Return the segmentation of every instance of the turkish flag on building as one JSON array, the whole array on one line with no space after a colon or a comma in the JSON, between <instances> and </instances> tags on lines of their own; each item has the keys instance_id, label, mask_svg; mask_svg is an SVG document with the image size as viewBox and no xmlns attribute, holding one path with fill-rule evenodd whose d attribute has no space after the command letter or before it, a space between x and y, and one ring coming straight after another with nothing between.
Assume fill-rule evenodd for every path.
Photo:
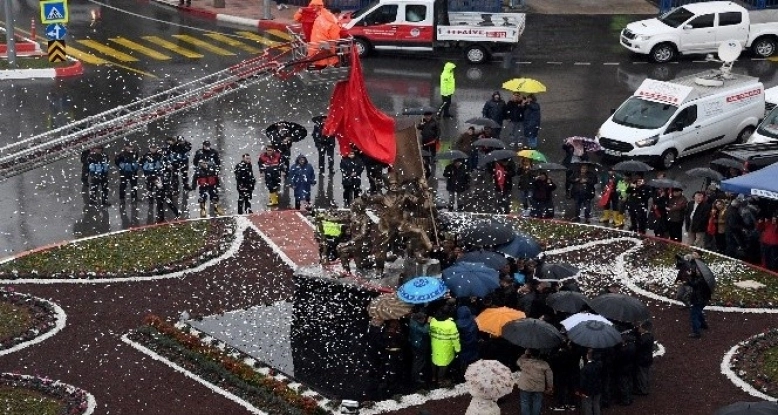
<instances>
[{"instance_id":1,"label":"turkish flag on building","mask_svg":"<svg viewBox=\"0 0 778 415\"><path fill-rule=\"evenodd\" d=\"M357 53L354 50L351 54L351 67L349 80L337 82L330 103L330 110L323 129L324 135L333 135L337 137L341 154L349 154L351 143L368 156L385 164L393 164L396 156L395 129L395 119L383 113L372 104L366 90L360 61Z\"/></svg>"}]
</instances>

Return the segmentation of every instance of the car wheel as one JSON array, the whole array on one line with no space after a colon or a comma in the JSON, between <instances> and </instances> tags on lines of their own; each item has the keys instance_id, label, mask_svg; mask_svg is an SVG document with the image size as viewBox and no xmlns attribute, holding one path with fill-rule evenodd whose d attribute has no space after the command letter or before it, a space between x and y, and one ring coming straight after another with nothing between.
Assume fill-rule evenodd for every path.
<instances>
[{"instance_id":1,"label":"car wheel","mask_svg":"<svg viewBox=\"0 0 778 415\"><path fill-rule=\"evenodd\" d=\"M484 47L476 45L466 47L465 53L465 57L468 62L472 64L478 64L485 63L489 57L488 53Z\"/></svg>"},{"instance_id":2,"label":"car wheel","mask_svg":"<svg viewBox=\"0 0 778 415\"><path fill-rule=\"evenodd\" d=\"M354 46L358 54L358 56L363 57L369 55L372 49L372 45L367 40L360 38L354 38Z\"/></svg>"},{"instance_id":3,"label":"car wheel","mask_svg":"<svg viewBox=\"0 0 778 415\"><path fill-rule=\"evenodd\" d=\"M663 170L668 169L674 165L677 158L677 152L673 149L669 149L664 151L661 156L657 167Z\"/></svg>"},{"instance_id":4,"label":"car wheel","mask_svg":"<svg viewBox=\"0 0 778 415\"><path fill-rule=\"evenodd\" d=\"M765 58L772 56L776 50L776 40L771 37L763 37L758 39L753 43L752 48L754 54L760 57Z\"/></svg>"},{"instance_id":5,"label":"car wheel","mask_svg":"<svg viewBox=\"0 0 778 415\"><path fill-rule=\"evenodd\" d=\"M747 142L750 137L753 133L754 132L754 128L750 126L748 126L743 129L738 135L735 141L736 144L739 144Z\"/></svg>"},{"instance_id":6,"label":"car wheel","mask_svg":"<svg viewBox=\"0 0 778 415\"><path fill-rule=\"evenodd\" d=\"M650 53L650 56L653 61L657 63L665 63L670 61L674 59L676 55L676 51L674 46L669 43L662 43L653 47Z\"/></svg>"}]
</instances>

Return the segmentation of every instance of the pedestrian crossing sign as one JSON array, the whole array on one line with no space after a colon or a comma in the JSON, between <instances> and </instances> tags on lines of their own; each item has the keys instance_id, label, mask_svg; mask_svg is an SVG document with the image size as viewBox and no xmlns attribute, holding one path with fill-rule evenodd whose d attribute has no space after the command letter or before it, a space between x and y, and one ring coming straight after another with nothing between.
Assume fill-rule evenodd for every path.
<instances>
[{"instance_id":1,"label":"pedestrian crossing sign","mask_svg":"<svg viewBox=\"0 0 778 415\"><path fill-rule=\"evenodd\" d=\"M67 0L44 0L40 2L41 10L41 21L43 24L66 23L68 22L69 17L68 13Z\"/></svg>"}]
</instances>

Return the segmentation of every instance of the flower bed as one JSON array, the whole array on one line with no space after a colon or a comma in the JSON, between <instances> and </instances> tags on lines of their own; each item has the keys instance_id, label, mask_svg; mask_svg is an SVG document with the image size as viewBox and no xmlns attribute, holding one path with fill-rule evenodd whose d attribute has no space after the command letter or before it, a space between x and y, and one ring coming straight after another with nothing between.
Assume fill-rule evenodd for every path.
<instances>
[{"instance_id":1,"label":"flower bed","mask_svg":"<svg viewBox=\"0 0 778 415\"><path fill-rule=\"evenodd\" d=\"M87 392L73 386L49 379L3 372L0 376L0 402L3 408L2 413L6 415L87 415L93 413L95 406L94 398Z\"/></svg>"},{"instance_id":2,"label":"flower bed","mask_svg":"<svg viewBox=\"0 0 778 415\"><path fill-rule=\"evenodd\" d=\"M773 397L778 397L778 328L774 328L740 343L737 351L730 361L732 371L744 381L760 392Z\"/></svg>"},{"instance_id":3,"label":"flower bed","mask_svg":"<svg viewBox=\"0 0 778 415\"><path fill-rule=\"evenodd\" d=\"M51 278L92 279L161 275L194 267L224 253L235 237L236 224L233 218L219 218L214 220L185 222L146 228L76 241L42 251L34 252L0 264L0 279Z\"/></svg>"},{"instance_id":4,"label":"flower bed","mask_svg":"<svg viewBox=\"0 0 778 415\"><path fill-rule=\"evenodd\" d=\"M778 276L765 271L760 270L738 260L711 253L703 255L702 259L711 269L717 277L717 286L710 304L714 306L758 308L778 308ZM677 274L675 266L675 254L683 255L693 251L692 247L668 243L647 238L643 240L643 246L626 258L626 266L630 276L639 287L668 298L674 298L676 289L674 282ZM735 282L753 280L765 286L757 289L746 289L738 287Z\"/></svg>"},{"instance_id":5,"label":"flower bed","mask_svg":"<svg viewBox=\"0 0 778 415\"><path fill-rule=\"evenodd\" d=\"M188 333L185 329L180 329L156 316L149 316L144 320L145 325L129 335L131 340L139 343L211 383L236 395L271 415L326 415L328 411L320 407L315 396L303 396L304 390L295 390L289 387L289 383L273 378L271 370L267 375L256 370L263 366L258 362L250 366L236 351L219 348L209 344L204 344L199 336Z\"/></svg>"},{"instance_id":6,"label":"flower bed","mask_svg":"<svg viewBox=\"0 0 778 415\"><path fill-rule=\"evenodd\" d=\"M545 241L547 245L546 249L554 249L581 244L594 240L601 239L624 237L624 233L603 227L589 226L583 226L578 224L552 220L543 220L528 218L521 218L515 217L511 219L517 230L531 236L539 241Z\"/></svg>"},{"instance_id":7,"label":"flower bed","mask_svg":"<svg viewBox=\"0 0 778 415\"><path fill-rule=\"evenodd\" d=\"M54 329L57 325L58 317L53 304L33 296L0 289L0 351L12 348L22 343L31 341Z\"/></svg>"}]
</instances>

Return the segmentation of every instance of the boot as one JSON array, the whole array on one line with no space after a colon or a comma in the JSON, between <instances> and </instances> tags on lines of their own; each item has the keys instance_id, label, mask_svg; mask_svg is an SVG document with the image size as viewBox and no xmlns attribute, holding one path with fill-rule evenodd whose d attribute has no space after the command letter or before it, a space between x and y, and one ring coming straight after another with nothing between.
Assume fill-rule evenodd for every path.
<instances>
[{"instance_id":1,"label":"boot","mask_svg":"<svg viewBox=\"0 0 778 415\"><path fill-rule=\"evenodd\" d=\"M278 202L279 196L277 192L273 192L269 193L269 201L267 205L270 206L277 206L278 204Z\"/></svg>"},{"instance_id":2,"label":"boot","mask_svg":"<svg viewBox=\"0 0 778 415\"><path fill-rule=\"evenodd\" d=\"M612 216L613 214L614 216L614 212L610 210L604 210L603 213L603 215L599 220L600 223L606 223L610 221Z\"/></svg>"},{"instance_id":3,"label":"boot","mask_svg":"<svg viewBox=\"0 0 778 415\"><path fill-rule=\"evenodd\" d=\"M624 225L624 215L623 213L615 212L614 215L614 226L617 228L622 228Z\"/></svg>"},{"instance_id":4,"label":"boot","mask_svg":"<svg viewBox=\"0 0 778 415\"><path fill-rule=\"evenodd\" d=\"M205 202L202 202L198 205L200 205L200 217L203 218L207 217L207 213L206 204Z\"/></svg>"},{"instance_id":5,"label":"boot","mask_svg":"<svg viewBox=\"0 0 778 415\"><path fill-rule=\"evenodd\" d=\"M219 203L214 203L215 213L216 211L217 216L222 216L225 214L224 210Z\"/></svg>"}]
</instances>

